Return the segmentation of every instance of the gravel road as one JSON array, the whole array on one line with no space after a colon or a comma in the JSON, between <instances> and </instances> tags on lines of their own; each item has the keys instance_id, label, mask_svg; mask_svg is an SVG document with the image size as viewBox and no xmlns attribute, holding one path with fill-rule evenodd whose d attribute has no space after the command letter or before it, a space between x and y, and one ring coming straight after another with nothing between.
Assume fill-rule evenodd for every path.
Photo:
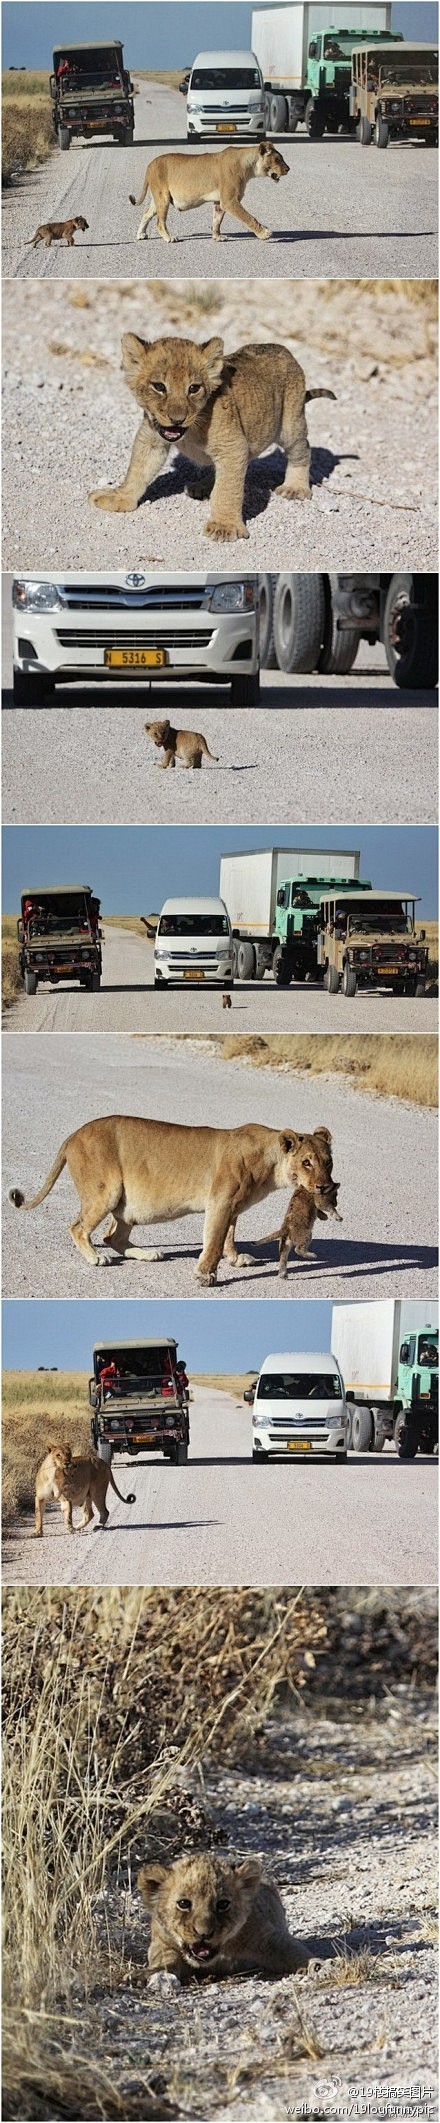
<instances>
[{"instance_id":1,"label":"gravel road","mask_svg":"<svg viewBox=\"0 0 440 2123\"><path fill-rule=\"evenodd\" d=\"M127 929L104 925L103 968L102 986L98 994L87 994L76 985L59 987L41 986L33 999L22 993L14 1008L4 1014L4 1030L9 1033L122 1032L213 1033L224 1027L238 1032L291 1031L437 1033L438 1007L435 999L400 997L379 993L359 992L349 1004L343 995L327 995L320 986L294 985L288 990L277 989L271 975L262 982L236 983L231 996L231 1012L224 1016L221 991L213 988L175 986L168 991L155 990L153 944Z\"/></svg>"},{"instance_id":2,"label":"gravel road","mask_svg":"<svg viewBox=\"0 0 440 2123\"><path fill-rule=\"evenodd\" d=\"M176 241L166 249L155 228L147 243L135 241L141 213L129 205L129 194L139 195L147 162L166 148L186 146L186 103L179 93L160 83L139 80L135 106L135 141L133 149L116 150L113 144L74 142L68 159L57 152L41 169L21 179L4 196L3 219L4 277L57 277L175 275L183 269L192 277L265 275L279 279L285 275L364 278L378 276L436 276L437 156L415 143L391 147L386 157L362 153L358 143L344 138L311 143L303 132L278 142L291 174L275 188L264 179L253 183L246 196L246 206L265 225L274 223L274 237L263 246L226 216L221 250L210 238L212 211L208 205L182 215L170 212L170 230ZM51 218L63 219L82 214L89 223L89 235L77 235L73 251L59 245L49 251L27 247L38 224Z\"/></svg>"},{"instance_id":3,"label":"gravel road","mask_svg":"<svg viewBox=\"0 0 440 2123\"><path fill-rule=\"evenodd\" d=\"M437 1573L437 1482L432 1461L418 1457L414 1464L399 1462L391 1446L381 1455L352 1456L346 1467L279 1463L261 1470L250 1461L252 1429L250 1411L219 1389L195 1386L192 1406L190 1459L186 1468L171 1468L159 1458L136 1463L115 1459L115 1477L123 1493L134 1488L137 1507L126 1507L109 1491L111 1518L104 1538L66 1539L58 1506L47 1511L45 1541L35 1542L32 1515L15 1523L4 1554L3 1577L6 1583L93 1585L99 1571L99 1584L180 1584L221 1585L251 1584L255 1586L308 1582L312 1554L314 1580L320 1584L435 1584Z\"/></svg>"},{"instance_id":4,"label":"gravel road","mask_svg":"<svg viewBox=\"0 0 440 2123\"><path fill-rule=\"evenodd\" d=\"M346 568L349 548L351 569L435 569L437 564L435 448L437 381L431 297L409 301L401 283L383 296L380 285L284 280L217 281L200 288L197 281L33 281L4 283L3 322L4 374L3 554L5 567L14 569L135 567L152 562L174 567L212 565L212 550L228 555L232 569L283 570L293 561L299 570ZM312 451L312 501L284 503L274 490L284 475L284 458L277 448L249 466L244 507L249 537L218 547L204 532L210 502L187 494L188 468L176 450L137 512L114 516L90 505L88 491L115 483L128 461L140 419L120 369L121 332L127 328L142 335L185 334L198 341L220 332L227 352L249 342L283 342L303 364L308 388L330 389L336 403L319 400L308 407L308 428Z\"/></svg>"},{"instance_id":5,"label":"gravel road","mask_svg":"<svg viewBox=\"0 0 440 2123\"><path fill-rule=\"evenodd\" d=\"M267 1259L257 1251L253 1265L234 1270L222 1262L217 1285L207 1290L194 1282L194 1267L200 1251L202 1220L198 1215L149 1231L144 1243L165 1247L163 1262L109 1263L97 1289L96 1274L73 1246L69 1232L78 1199L65 1172L51 1197L29 1215L4 1205L4 1296L26 1298L196 1296L208 1302L231 1298L365 1299L400 1295L425 1299L436 1294L436 1114L390 1099L374 1099L336 1078L285 1080L278 1071L256 1071L176 1040L106 1038L104 1049L91 1035L26 1038L12 1035L4 1043L4 1196L11 1185L23 1186L28 1196L39 1188L64 1137L91 1117L119 1111L194 1124L233 1126L253 1119L277 1128L290 1123L303 1131L325 1123L332 1130L335 1176L339 1180L342 1227L334 1225L313 1243L317 1264L295 1262L285 1283L278 1277L275 1245ZM240 1219L239 1240L243 1246L273 1228L284 1212L288 1196L279 1192Z\"/></svg>"}]
</instances>

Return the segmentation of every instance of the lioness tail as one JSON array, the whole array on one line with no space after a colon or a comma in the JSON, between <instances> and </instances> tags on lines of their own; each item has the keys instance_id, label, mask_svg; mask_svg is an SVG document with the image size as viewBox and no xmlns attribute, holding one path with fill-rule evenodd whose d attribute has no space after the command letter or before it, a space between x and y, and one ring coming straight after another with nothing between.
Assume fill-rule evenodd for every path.
<instances>
[{"instance_id":1,"label":"lioness tail","mask_svg":"<svg viewBox=\"0 0 440 2123\"><path fill-rule=\"evenodd\" d=\"M143 202L149 189L148 171L145 176L143 188L137 200L134 195L129 195L130 203L137 206Z\"/></svg>"},{"instance_id":2,"label":"lioness tail","mask_svg":"<svg viewBox=\"0 0 440 2123\"><path fill-rule=\"evenodd\" d=\"M109 1478L110 1486L112 1487L120 1501L122 1501L127 1504L131 1504L136 1502L136 1498L135 1493L130 1493L125 1497L119 1490L115 1481L111 1468L109 1469Z\"/></svg>"},{"instance_id":3,"label":"lioness tail","mask_svg":"<svg viewBox=\"0 0 440 2123\"><path fill-rule=\"evenodd\" d=\"M37 1194L27 1202L24 1197L22 1191L17 1188L9 1189L8 1200L18 1209L32 1210L41 1203L52 1190L66 1163L66 1155L69 1139L68 1137L61 1146L54 1163L46 1180Z\"/></svg>"}]
</instances>

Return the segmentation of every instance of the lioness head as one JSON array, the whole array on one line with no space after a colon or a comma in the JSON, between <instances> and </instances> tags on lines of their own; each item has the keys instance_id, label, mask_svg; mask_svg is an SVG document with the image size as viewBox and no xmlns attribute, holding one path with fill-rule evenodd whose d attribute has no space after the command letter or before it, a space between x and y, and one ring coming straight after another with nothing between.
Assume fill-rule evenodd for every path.
<instances>
[{"instance_id":1,"label":"lioness head","mask_svg":"<svg viewBox=\"0 0 440 2123\"><path fill-rule=\"evenodd\" d=\"M191 1968L209 1967L227 1947L227 1943L242 1927L251 1910L256 1887L261 1877L261 1861L252 1857L237 1863L209 1854L183 1856L167 1868L160 1864L148 1864L141 1869L137 1880L144 1900L151 1911L153 1928L155 1914L160 1922L160 1929L173 1943Z\"/></svg>"},{"instance_id":2,"label":"lioness head","mask_svg":"<svg viewBox=\"0 0 440 2123\"><path fill-rule=\"evenodd\" d=\"M145 342L130 332L122 336L122 358L127 381L150 423L163 439L170 444L179 440L203 410L208 400L221 383L224 369L224 347L221 338L214 338L199 346L190 340L172 337L151 343Z\"/></svg>"},{"instance_id":3,"label":"lioness head","mask_svg":"<svg viewBox=\"0 0 440 2123\"><path fill-rule=\"evenodd\" d=\"M47 1459L51 1458L54 1476L63 1475L72 1460L72 1452L70 1444L60 1446L52 1445L48 1447Z\"/></svg>"},{"instance_id":4,"label":"lioness head","mask_svg":"<svg viewBox=\"0 0 440 2123\"><path fill-rule=\"evenodd\" d=\"M258 159L255 168L255 176L264 175L271 178L274 182L278 182L282 176L289 174L289 167L277 149L270 142L262 140L260 144Z\"/></svg>"},{"instance_id":5,"label":"lioness head","mask_svg":"<svg viewBox=\"0 0 440 2123\"><path fill-rule=\"evenodd\" d=\"M290 1129L280 1135L280 1155L276 1170L276 1184L280 1187L293 1187L295 1183L300 1184L313 1194L320 1185L326 1185L331 1177L332 1171L331 1134L326 1128L318 1128L311 1134L299 1134Z\"/></svg>"},{"instance_id":6,"label":"lioness head","mask_svg":"<svg viewBox=\"0 0 440 2123\"><path fill-rule=\"evenodd\" d=\"M171 731L171 726L168 720L165 721L145 724L145 730L148 735L157 748L161 748L167 744L169 735Z\"/></svg>"}]
</instances>

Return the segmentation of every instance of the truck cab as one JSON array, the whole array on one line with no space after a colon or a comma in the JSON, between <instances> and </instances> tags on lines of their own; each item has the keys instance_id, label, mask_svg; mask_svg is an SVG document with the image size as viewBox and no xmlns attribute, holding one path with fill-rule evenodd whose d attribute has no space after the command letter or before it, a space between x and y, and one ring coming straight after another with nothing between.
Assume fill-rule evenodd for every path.
<instances>
[{"instance_id":1,"label":"truck cab","mask_svg":"<svg viewBox=\"0 0 440 2123\"><path fill-rule=\"evenodd\" d=\"M21 894L21 912L17 924L20 974L27 994L34 995L42 982L55 986L66 980L75 981L84 989L99 990L102 968L102 930L100 926L100 903L88 885L72 885L63 887L28 889Z\"/></svg>"},{"instance_id":2,"label":"truck cab","mask_svg":"<svg viewBox=\"0 0 440 2123\"><path fill-rule=\"evenodd\" d=\"M319 947L320 912L323 892L327 896L334 891L349 891L353 883L352 879L311 874L286 880L277 892L275 923L277 944L273 960L273 971L276 984L282 986L289 985L292 979L303 981L307 978L316 979L322 970L322 960ZM362 883L358 881L357 889L362 892Z\"/></svg>"},{"instance_id":3,"label":"truck cab","mask_svg":"<svg viewBox=\"0 0 440 2123\"><path fill-rule=\"evenodd\" d=\"M120 40L111 38L91 43L64 43L53 49L53 71L50 78L53 124L61 151L68 151L73 137L91 137L97 134L112 136L120 145L132 145L134 130L134 110L132 81L123 64L123 45Z\"/></svg>"},{"instance_id":4,"label":"truck cab","mask_svg":"<svg viewBox=\"0 0 440 2123\"><path fill-rule=\"evenodd\" d=\"M190 1433L189 1418L189 1389L184 1360L177 1357L178 1345L174 1338L164 1336L159 1339L101 1341L93 1347L93 1372L89 1380L89 1403L91 1410L91 1440L99 1457L110 1462L115 1453L136 1457L140 1452L159 1453L172 1464L183 1464L187 1462Z\"/></svg>"},{"instance_id":5,"label":"truck cab","mask_svg":"<svg viewBox=\"0 0 440 2123\"><path fill-rule=\"evenodd\" d=\"M428 961L428 950L423 929L417 935L415 917L416 900L413 895L387 891L382 893L359 881L355 889L327 891L320 900L317 943L317 960L325 988L335 994L340 987L346 996L353 997L358 987L386 988L397 994L425 995Z\"/></svg>"},{"instance_id":6,"label":"truck cab","mask_svg":"<svg viewBox=\"0 0 440 2123\"><path fill-rule=\"evenodd\" d=\"M420 1332L410 1333L400 1346L399 1357L397 1391L402 1407L402 1414L398 1424L398 1436L396 1442L405 1448L401 1456L412 1457L419 1450L432 1454L438 1439L438 1328L426 1327Z\"/></svg>"},{"instance_id":7,"label":"truck cab","mask_svg":"<svg viewBox=\"0 0 440 2123\"><path fill-rule=\"evenodd\" d=\"M412 44L393 41L389 46L381 35L376 43L370 40L360 43L352 54L352 70L349 99L350 115L362 146L368 146L373 138L377 148L385 149L392 139L422 139L428 145L436 145L438 140L438 48L425 44Z\"/></svg>"}]
</instances>

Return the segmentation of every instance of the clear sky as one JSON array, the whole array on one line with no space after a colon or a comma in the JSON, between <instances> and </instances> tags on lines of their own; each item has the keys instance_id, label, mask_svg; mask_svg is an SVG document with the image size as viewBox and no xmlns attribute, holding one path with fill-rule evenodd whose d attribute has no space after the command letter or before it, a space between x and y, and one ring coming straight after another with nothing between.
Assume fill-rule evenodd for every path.
<instances>
[{"instance_id":1,"label":"clear sky","mask_svg":"<svg viewBox=\"0 0 440 2123\"><path fill-rule=\"evenodd\" d=\"M203 1301L167 1302L59 1301L3 1302L3 1369L35 1370L41 1364L61 1370L91 1371L93 1345L101 1339L108 1341L134 1337L172 1335L178 1341L180 1354L186 1359L190 1372L258 1371L264 1356L278 1349L326 1350L330 1347L331 1305L325 1302L276 1301L276 1318L266 1319L266 1306L255 1301L221 1302L211 1307Z\"/></svg>"},{"instance_id":2,"label":"clear sky","mask_svg":"<svg viewBox=\"0 0 440 2123\"><path fill-rule=\"evenodd\" d=\"M40 827L12 826L3 830L3 913L18 913L21 891L54 884L87 883L101 899L103 913L157 913L167 896L214 895L219 891L220 853L279 845L290 847L323 847L361 851L360 873L378 887L411 891L421 895L419 918L435 919L437 908L437 835L435 827L324 827L320 829L287 827L173 827L171 832L165 827L60 826Z\"/></svg>"},{"instance_id":3,"label":"clear sky","mask_svg":"<svg viewBox=\"0 0 440 2123\"><path fill-rule=\"evenodd\" d=\"M66 40L77 41L116 35L124 39L126 63L134 69L189 67L199 49L250 47L252 7L247 0L162 0L159 6L152 0L93 0L87 5L84 0L72 5L56 0L6 0L3 9L3 67L26 65L30 68L50 68L53 44ZM426 0L397 0L392 9L392 28L401 30L407 39L436 40L438 35L436 5ZM338 22L338 8L335 0L334 21Z\"/></svg>"}]
</instances>

